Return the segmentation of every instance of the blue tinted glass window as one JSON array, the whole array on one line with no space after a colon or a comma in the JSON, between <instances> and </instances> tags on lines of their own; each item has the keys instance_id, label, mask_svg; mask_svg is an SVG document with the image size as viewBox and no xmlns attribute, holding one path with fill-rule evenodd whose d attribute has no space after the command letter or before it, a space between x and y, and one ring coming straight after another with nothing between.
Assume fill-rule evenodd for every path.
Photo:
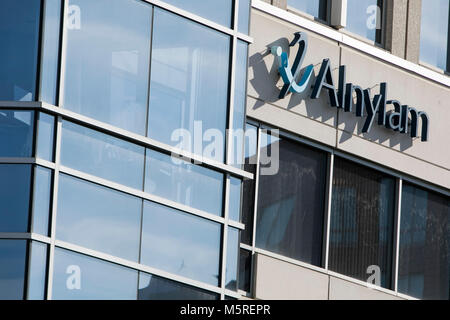
<instances>
[{"instance_id":1,"label":"blue tinted glass window","mask_svg":"<svg viewBox=\"0 0 450 320\"><path fill-rule=\"evenodd\" d=\"M371 268L379 268L380 285L385 288L391 289L393 242L395 179L380 172L360 166L350 161L335 157L334 163L330 229L329 260L329 266L331 270L366 282L373 272Z\"/></svg>"},{"instance_id":2,"label":"blue tinted glass window","mask_svg":"<svg viewBox=\"0 0 450 320\"><path fill-rule=\"evenodd\" d=\"M235 221L240 221L241 198L241 189L242 183L241 179L230 177L230 185L229 206L228 210L229 212L229 218Z\"/></svg>"},{"instance_id":3,"label":"blue tinted glass window","mask_svg":"<svg viewBox=\"0 0 450 320\"><path fill-rule=\"evenodd\" d=\"M34 241L32 241L29 247L30 257L29 268L28 273L27 296L27 300L42 300L45 298L46 278L47 254L47 244L42 243Z\"/></svg>"},{"instance_id":4,"label":"blue tinted glass window","mask_svg":"<svg viewBox=\"0 0 450 320\"><path fill-rule=\"evenodd\" d=\"M20 300L24 299L24 294L26 259L26 253L27 245L25 240L0 240L0 300Z\"/></svg>"},{"instance_id":5,"label":"blue tinted glass window","mask_svg":"<svg viewBox=\"0 0 450 320\"><path fill-rule=\"evenodd\" d=\"M41 80L41 86L40 90L41 100L51 104L56 105L57 90L58 82L59 51L59 47L61 16L61 0L45 0L45 10L43 30L44 41L42 51Z\"/></svg>"},{"instance_id":6,"label":"blue tinted glass window","mask_svg":"<svg viewBox=\"0 0 450 320\"><path fill-rule=\"evenodd\" d=\"M90 300L94 299L103 300L135 300L137 297L137 292L138 272L134 270L101 260L58 248L56 247L54 261L53 286L52 298L56 300Z\"/></svg>"},{"instance_id":7,"label":"blue tinted glass window","mask_svg":"<svg viewBox=\"0 0 450 320\"><path fill-rule=\"evenodd\" d=\"M45 113L38 113L38 125L37 142L36 151L37 157L41 158L48 161L53 161L53 156L54 134L55 120L54 116L49 115Z\"/></svg>"},{"instance_id":8,"label":"blue tinted glass window","mask_svg":"<svg viewBox=\"0 0 450 320\"><path fill-rule=\"evenodd\" d=\"M27 232L28 230L29 203L30 195L31 173L31 165L6 164L0 164L0 232Z\"/></svg>"},{"instance_id":9,"label":"blue tinted glass window","mask_svg":"<svg viewBox=\"0 0 450 320\"><path fill-rule=\"evenodd\" d=\"M182 9L203 17L223 25L227 27L231 27L232 5L233 0L212 0L208 1L200 0L163 0L166 2Z\"/></svg>"},{"instance_id":10,"label":"blue tinted glass window","mask_svg":"<svg viewBox=\"0 0 450 320\"><path fill-rule=\"evenodd\" d=\"M220 224L201 218L151 202L145 202L144 207L141 258L141 263L153 267L176 274L214 285L218 285L219 281L220 248L221 234L221 229Z\"/></svg>"},{"instance_id":11,"label":"blue tinted glass window","mask_svg":"<svg viewBox=\"0 0 450 320\"><path fill-rule=\"evenodd\" d=\"M244 131L245 123L245 113L247 94L246 95L247 72L247 48L248 46L245 42L237 40L236 62L235 87L234 105L233 114L233 122L232 149L231 153L232 157L230 164L238 168L241 168L243 164L244 148L244 141L245 135Z\"/></svg>"},{"instance_id":12,"label":"blue tinted glass window","mask_svg":"<svg viewBox=\"0 0 450 320\"><path fill-rule=\"evenodd\" d=\"M249 29L250 9L250 0L239 0L238 24L238 31L242 33L247 34L249 33Z\"/></svg>"},{"instance_id":13,"label":"blue tinted glass window","mask_svg":"<svg viewBox=\"0 0 450 320\"><path fill-rule=\"evenodd\" d=\"M444 70L448 69L447 62L449 19L450 10L449 9L450 4L448 0L428 0L422 2L421 26L420 43L420 60L427 63Z\"/></svg>"},{"instance_id":14,"label":"blue tinted glass window","mask_svg":"<svg viewBox=\"0 0 450 320\"><path fill-rule=\"evenodd\" d=\"M60 175L58 199L58 209L56 229L56 235L58 239L133 261L138 261L139 241L142 201L138 198L104 187L66 175Z\"/></svg>"},{"instance_id":15,"label":"blue tinted glass window","mask_svg":"<svg viewBox=\"0 0 450 320\"><path fill-rule=\"evenodd\" d=\"M68 10L67 25L67 42L65 76L64 107L87 116L139 134L145 134L145 124L147 105L150 39L152 7L142 1L128 0L118 0L114 1L106 0L70 0Z\"/></svg>"},{"instance_id":16,"label":"blue tinted glass window","mask_svg":"<svg viewBox=\"0 0 450 320\"><path fill-rule=\"evenodd\" d=\"M380 1L376 0L348 0L347 7L347 24L346 29L365 38L375 42L380 42L381 21L381 17L382 9L379 5Z\"/></svg>"},{"instance_id":17,"label":"blue tinted glass window","mask_svg":"<svg viewBox=\"0 0 450 320\"><path fill-rule=\"evenodd\" d=\"M420 299L438 299L449 300L450 266L450 198L403 182L402 192L399 260L398 291Z\"/></svg>"},{"instance_id":18,"label":"blue tinted glass window","mask_svg":"<svg viewBox=\"0 0 450 320\"><path fill-rule=\"evenodd\" d=\"M326 20L326 6L327 0L288 0L287 2L288 6L292 6L291 7L306 13L313 16L317 18L321 18L322 20Z\"/></svg>"},{"instance_id":19,"label":"blue tinted glass window","mask_svg":"<svg viewBox=\"0 0 450 320\"><path fill-rule=\"evenodd\" d=\"M226 288L232 290L236 291L238 286L237 279L238 273L239 249L239 230L234 228L229 227L228 230L227 254L226 263L226 269L225 284Z\"/></svg>"},{"instance_id":20,"label":"blue tinted glass window","mask_svg":"<svg viewBox=\"0 0 450 320\"><path fill-rule=\"evenodd\" d=\"M52 170L40 166L36 166L34 170L34 178L33 201L33 215L32 232L41 234L47 236L48 234L49 227L50 205L51 201L52 181Z\"/></svg>"},{"instance_id":21,"label":"blue tinted glass window","mask_svg":"<svg viewBox=\"0 0 450 320\"><path fill-rule=\"evenodd\" d=\"M198 209L217 215L221 215L222 211L223 183L223 174L179 159L173 158L171 156L147 149L145 191L152 194L186 205Z\"/></svg>"},{"instance_id":22,"label":"blue tinted glass window","mask_svg":"<svg viewBox=\"0 0 450 320\"><path fill-rule=\"evenodd\" d=\"M33 149L34 112L30 111L0 110L0 157L31 157Z\"/></svg>"},{"instance_id":23,"label":"blue tinted glass window","mask_svg":"<svg viewBox=\"0 0 450 320\"><path fill-rule=\"evenodd\" d=\"M112 181L138 189L142 191L144 160L144 148L117 138L99 132L88 128L64 121L62 126L61 155L61 164L68 167Z\"/></svg>"},{"instance_id":24,"label":"blue tinted glass window","mask_svg":"<svg viewBox=\"0 0 450 320\"><path fill-rule=\"evenodd\" d=\"M216 300L220 297L217 294L210 292L184 284L153 275L140 272L139 279L139 288L138 299L141 300Z\"/></svg>"},{"instance_id":25,"label":"blue tinted glass window","mask_svg":"<svg viewBox=\"0 0 450 320\"><path fill-rule=\"evenodd\" d=\"M37 64L39 33L40 7L40 0L2 0L0 3L0 37L1 41L0 60L0 100L9 101L30 101L35 100L36 83L37 75Z\"/></svg>"},{"instance_id":26,"label":"blue tinted glass window","mask_svg":"<svg viewBox=\"0 0 450 320\"><path fill-rule=\"evenodd\" d=\"M229 55L230 37L168 12L155 8L154 19L154 27L152 47L152 60L148 136L164 143L220 161L224 161L224 142L227 113Z\"/></svg>"}]
</instances>

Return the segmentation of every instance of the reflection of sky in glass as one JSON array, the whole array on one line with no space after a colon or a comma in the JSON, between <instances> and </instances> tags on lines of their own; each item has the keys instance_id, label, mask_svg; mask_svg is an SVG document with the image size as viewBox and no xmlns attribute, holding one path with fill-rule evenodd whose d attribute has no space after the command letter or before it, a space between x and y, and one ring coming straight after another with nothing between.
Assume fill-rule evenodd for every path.
<instances>
[{"instance_id":1,"label":"reflection of sky in glass","mask_svg":"<svg viewBox=\"0 0 450 320\"><path fill-rule=\"evenodd\" d=\"M237 290L237 281L238 263L239 241L239 230L234 228L229 227L228 230L227 256L226 265L227 263L226 270L226 279L225 284L227 289L233 290Z\"/></svg>"},{"instance_id":2,"label":"reflection of sky in glass","mask_svg":"<svg viewBox=\"0 0 450 320\"><path fill-rule=\"evenodd\" d=\"M240 0L239 3L238 24L238 31L245 34L248 34L249 30L249 25L250 5L250 0Z\"/></svg>"},{"instance_id":3,"label":"reflection of sky in glass","mask_svg":"<svg viewBox=\"0 0 450 320\"><path fill-rule=\"evenodd\" d=\"M62 249L56 248L55 251L53 281L53 299L58 300L90 300L94 299L107 300L115 299L126 300L135 300L137 296L137 286L138 272L118 265ZM69 289L67 284L73 283L69 277L78 275L72 270L80 270L80 289L75 288ZM71 266L77 269L70 269Z\"/></svg>"},{"instance_id":4,"label":"reflection of sky in glass","mask_svg":"<svg viewBox=\"0 0 450 320\"><path fill-rule=\"evenodd\" d=\"M56 235L58 239L133 261L138 261L139 239L142 201L138 198L66 175L61 174L59 182L58 209Z\"/></svg>"},{"instance_id":5,"label":"reflection of sky in glass","mask_svg":"<svg viewBox=\"0 0 450 320\"><path fill-rule=\"evenodd\" d=\"M178 159L173 158L170 156L153 150L147 149L146 167L145 190L147 192L173 201L220 216L222 215L222 210L223 182L224 178L222 173Z\"/></svg>"},{"instance_id":6,"label":"reflection of sky in glass","mask_svg":"<svg viewBox=\"0 0 450 320\"><path fill-rule=\"evenodd\" d=\"M69 12L67 27L67 40L64 102L63 107L90 117L139 134L145 134L147 103L150 42L152 7L141 1L115 0L69 0L69 7L79 6L79 15L74 11Z\"/></svg>"},{"instance_id":7,"label":"reflection of sky in glass","mask_svg":"<svg viewBox=\"0 0 450 320\"><path fill-rule=\"evenodd\" d=\"M218 285L219 281L219 272L221 229L220 224L157 204L152 202L145 202L144 209L142 232L142 240L141 263L150 266L176 274L214 285Z\"/></svg>"},{"instance_id":8,"label":"reflection of sky in glass","mask_svg":"<svg viewBox=\"0 0 450 320\"><path fill-rule=\"evenodd\" d=\"M198 153L205 151L205 156L214 158L218 161L223 161L223 151L227 110L229 51L230 44L228 36L163 10L155 9L154 18L154 29L152 43L151 83L148 128L148 136L154 139L170 145L175 145L188 151ZM185 129L189 133L191 140L196 139L202 141L202 133L211 128L220 135L217 140L219 145L215 155L207 154L205 149L211 142L204 141L202 150L194 149L194 143L190 141L189 146L180 145L180 139L175 135L179 129ZM196 121L201 122L202 129L194 131L194 125Z\"/></svg>"},{"instance_id":9,"label":"reflection of sky in glass","mask_svg":"<svg viewBox=\"0 0 450 320\"><path fill-rule=\"evenodd\" d=\"M232 4L232 0L170 0L163 0L166 2L182 9L203 17L223 25L229 28L231 24Z\"/></svg>"},{"instance_id":10,"label":"reflection of sky in glass","mask_svg":"<svg viewBox=\"0 0 450 320\"><path fill-rule=\"evenodd\" d=\"M366 38L375 42L376 38L376 27L369 27L373 21L371 19L373 12L367 13L369 6L377 6L377 0L348 0L347 15L347 25L346 29L350 31Z\"/></svg>"},{"instance_id":11,"label":"reflection of sky in glass","mask_svg":"<svg viewBox=\"0 0 450 320\"><path fill-rule=\"evenodd\" d=\"M320 0L288 0L288 5L303 12L307 13L315 17L319 17L319 4Z\"/></svg>"},{"instance_id":12,"label":"reflection of sky in glass","mask_svg":"<svg viewBox=\"0 0 450 320\"><path fill-rule=\"evenodd\" d=\"M449 0L428 0L422 2L421 32L420 39L420 60L444 70L446 69L448 32L449 14Z\"/></svg>"},{"instance_id":13,"label":"reflection of sky in glass","mask_svg":"<svg viewBox=\"0 0 450 320\"><path fill-rule=\"evenodd\" d=\"M142 191L142 181L144 166L144 148L134 144L117 138L64 120L62 126L61 159L62 165L105 179L119 183Z\"/></svg>"}]
</instances>

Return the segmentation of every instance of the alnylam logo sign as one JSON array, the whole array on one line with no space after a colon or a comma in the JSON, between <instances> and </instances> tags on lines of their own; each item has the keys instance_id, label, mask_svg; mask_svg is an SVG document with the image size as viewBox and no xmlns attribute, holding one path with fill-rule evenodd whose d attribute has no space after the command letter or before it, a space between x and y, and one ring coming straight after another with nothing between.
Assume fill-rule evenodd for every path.
<instances>
[{"instance_id":1,"label":"alnylam logo sign","mask_svg":"<svg viewBox=\"0 0 450 320\"><path fill-rule=\"evenodd\" d=\"M321 66L320 71L312 88L311 99L318 99L323 89L328 92L330 102L331 106L343 109L346 112L352 112L354 107L356 116L360 117L367 116L361 132L369 132L374 122L389 129L405 134L409 134L413 138L418 136L418 130L419 120L421 120L421 141L428 141L428 136L429 118L427 114L407 105L402 105L400 101L396 100L387 100L388 85L384 82L380 84L380 92L372 98L370 89L364 89L357 85L346 82L346 66L339 66L339 78L338 89L336 90L332 76L330 60L324 59ZM298 81L297 79L302 68L302 63L307 52L308 42L307 34L303 32L297 32L289 46L294 46L298 44L298 50L292 67L289 66L288 55L278 46L271 47L271 51L278 61L278 70L284 83L279 95L280 99L284 98L289 92L294 93L301 93L309 89L309 85L313 71L313 65L307 65L302 75ZM388 111L387 109L387 105L392 105L395 109Z\"/></svg>"}]
</instances>

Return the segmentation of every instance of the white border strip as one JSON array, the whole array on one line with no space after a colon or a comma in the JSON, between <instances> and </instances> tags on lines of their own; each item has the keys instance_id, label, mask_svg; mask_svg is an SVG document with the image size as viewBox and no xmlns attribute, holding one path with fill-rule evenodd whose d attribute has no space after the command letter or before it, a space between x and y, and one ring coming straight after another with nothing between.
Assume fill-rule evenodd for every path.
<instances>
[{"instance_id":1,"label":"white border strip","mask_svg":"<svg viewBox=\"0 0 450 320\"><path fill-rule=\"evenodd\" d=\"M252 0L252 7L261 11L289 22L338 42L346 45L389 63L414 73L422 78L427 78L445 86L450 87L450 77L401 58L394 55L386 51L373 46L344 34L324 25L318 23L269 4L260 0Z\"/></svg>"}]
</instances>

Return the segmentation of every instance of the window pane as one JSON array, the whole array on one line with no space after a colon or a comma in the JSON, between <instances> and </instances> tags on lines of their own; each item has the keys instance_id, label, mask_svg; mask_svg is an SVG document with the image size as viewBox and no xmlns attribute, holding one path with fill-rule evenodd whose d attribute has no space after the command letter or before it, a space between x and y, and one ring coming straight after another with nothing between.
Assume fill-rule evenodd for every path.
<instances>
[{"instance_id":1,"label":"window pane","mask_svg":"<svg viewBox=\"0 0 450 320\"><path fill-rule=\"evenodd\" d=\"M151 202L145 202L144 208L142 240L141 263L156 268L214 285L218 285L219 281L219 268L220 256L221 228L220 224Z\"/></svg>"},{"instance_id":2,"label":"window pane","mask_svg":"<svg viewBox=\"0 0 450 320\"><path fill-rule=\"evenodd\" d=\"M227 254L226 265L226 270L225 285L227 289L237 291L237 286L238 278L237 280L238 272L239 250L239 230L234 228L229 227L228 230Z\"/></svg>"},{"instance_id":3,"label":"window pane","mask_svg":"<svg viewBox=\"0 0 450 320\"><path fill-rule=\"evenodd\" d=\"M67 40L64 101L64 107L87 116L139 134L145 134L145 124L147 104L150 38L152 7L140 1L128 0L118 0L114 1L106 0L69 0L67 23Z\"/></svg>"},{"instance_id":4,"label":"window pane","mask_svg":"<svg viewBox=\"0 0 450 320\"><path fill-rule=\"evenodd\" d=\"M227 27L231 27L232 4L232 0L215 0L211 1L197 0L163 0L166 2L182 9L203 17L223 25Z\"/></svg>"},{"instance_id":5,"label":"window pane","mask_svg":"<svg viewBox=\"0 0 450 320\"><path fill-rule=\"evenodd\" d=\"M260 172L259 182L257 224L256 235L256 246L280 254L315 265L321 265L323 224L327 159L325 153L311 149L291 141L272 137L268 139L266 134L262 134L261 141L262 164L265 154L271 153L271 166L275 166L277 159L273 159L277 148L279 148L279 168L276 174L270 175Z\"/></svg>"},{"instance_id":6,"label":"window pane","mask_svg":"<svg viewBox=\"0 0 450 320\"><path fill-rule=\"evenodd\" d=\"M242 168L243 161L244 145L245 112L247 95L246 93L247 73L247 44L241 41L237 41L236 64L235 91L234 102L232 136L230 164L238 168Z\"/></svg>"},{"instance_id":7,"label":"window pane","mask_svg":"<svg viewBox=\"0 0 450 320\"><path fill-rule=\"evenodd\" d=\"M241 189L242 183L241 179L230 177L230 185L229 206L228 210L229 212L229 219L236 221L240 221L241 198Z\"/></svg>"},{"instance_id":8,"label":"window pane","mask_svg":"<svg viewBox=\"0 0 450 320\"><path fill-rule=\"evenodd\" d=\"M26 260L26 249L27 245L25 240L0 240L0 300L20 300L24 299L24 292Z\"/></svg>"},{"instance_id":9,"label":"window pane","mask_svg":"<svg viewBox=\"0 0 450 320\"><path fill-rule=\"evenodd\" d=\"M153 275L140 272L139 277L139 290L138 299L141 300L216 300L220 297L214 293L177 282Z\"/></svg>"},{"instance_id":10,"label":"window pane","mask_svg":"<svg viewBox=\"0 0 450 320\"><path fill-rule=\"evenodd\" d=\"M34 112L28 111L0 110L0 157L31 157L33 149Z\"/></svg>"},{"instance_id":11,"label":"window pane","mask_svg":"<svg viewBox=\"0 0 450 320\"><path fill-rule=\"evenodd\" d=\"M242 33L247 34L249 33L249 29L250 9L250 0L239 0L239 4L238 23L238 31Z\"/></svg>"},{"instance_id":12,"label":"window pane","mask_svg":"<svg viewBox=\"0 0 450 320\"><path fill-rule=\"evenodd\" d=\"M217 215L222 215L223 190L223 174L182 160L170 157L170 156L153 150L147 149L145 191L152 194L186 205L198 209Z\"/></svg>"},{"instance_id":13,"label":"window pane","mask_svg":"<svg viewBox=\"0 0 450 320\"><path fill-rule=\"evenodd\" d=\"M137 189L142 190L144 161L144 148L120 139L68 122L64 121L62 126L61 159L61 164L68 167Z\"/></svg>"},{"instance_id":14,"label":"window pane","mask_svg":"<svg viewBox=\"0 0 450 320\"><path fill-rule=\"evenodd\" d=\"M37 149L36 153L38 157L48 161L53 161L54 132L55 120L54 116L49 115L45 113L38 113L38 122L37 145Z\"/></svg>"},{"instance_id":15,"label":"window pane","mask_svg":"<svg viewBox=\"0 0 450 320\"><path fill-rule=\"evenodd\" d=\"M349 161L335 157L334 164L329 253L329 266L331 270L364 281L373 273L372 268L379 268L380 286L391 289L392 263L395 180L385 174L358 165Z\"/></svg>"},{"instance_id":16,"label":"window pane","mask_svg":"<svg viewBox=\"0 0 450 320\"><path fill-rule=\"evenodd\" d=\"M250 179L244 178L243 183L243 189L242 193L243 197L242 202L242 222L245 226L245 230L241 231L241 242L252 246L253 229L254 219L253 220L254 212L255 188L257 153L257 134L258 130L254 125L247 124L246 127L245 154L244 170L253 174L255 179Z\"/></svg>"},{"instance_id":17,"label":"window pane","mask_svg":"<svg viewBox=\"0 0 450 320\"><path fill-rule=\"evenodd\" d=\"M45 300L46 277L47 257L47 244L42 243L34 241L32 241L29 249L30 253L30 260L28 273L27 296L27 300Z\"/></svg>"},{"instance_id":18,"label":"window pane","mask_svg":"<svg viewBox=\"0 0 450 320\"><path fill-rule=\"evenodd\" d=\"M0 164L0 232L27 232L28 230L29 203L30 195L31 171L31 165L6 164Z\"/></svg>"},{"instance_id":19,"label":"window pane","mask_svg":"<svg viewBox=\"0 0 450 320\"><path fill-rule=\"evenodd\" d=\"M135 300L137 297L137 288L138 272L134 270L111 263L62 249L55 248L53 283L53 294L52 298L56 300L90 300L94 299L103 300Z\"/></svg>"},{"instance_id":20,"label":"window pane","mask_svg":"<svg viewBox=\"0 0 450 320\"><path fill-rule=\"evenodd\" d=\"M0 37L2 46L0 52L0 100L9 101L30 101L35 100L35 96L37 73L37 64L39 33L40 7L40 0L2 0L0 3Z\"/></svg>"},{"instance_id":21,"label":"window pane","mask_svg":"<svg viewBox=\"0 0 450 320\"><path fill-rule=\"evenodd\" d=\"M61 0L45 0L45 6L44 31L43 36L44 36L43 53L41 77L41 100L51 104L56 105L56 99L58 86L59 46L61 15Z\"/></svg>"},{"instance_id":22,"label":"window pane","mask_svg":"<svg viewBox=\"0 0 450 320\"><path fill-rule=\"evenodd\" d=\"M56 235L57 239L65 241L133 261L137 261L139 248L141 211L142 201L138 198L104 187L62 174L59 181L59 191Z\"/></svg>"},{"instance_id":23,"label":"window pane","mask_svg":"<svg viewBox=\"0 0 450 320\"><path fill-rule=\"evenodd\" d=\"M290 6L296 9L323 20L326 20L326 4L327 0L288 0L287 2L289 7Z\"/></svg>"},{"instance_id":24,"label":"window pane","mask_svg":"<svg viewBox=\"0 0 450 320\"><path fill-rule=\"evenodd\" d=\"M428 0L422 2L421 28L420 43L420 60L427 63L444 70L446 70L447 60L449 13L449 7L450 5L448 0Z\"/></svg>"},{"instance_id":25,"label":"window pane","mask_svg":"<svg viewBox=\"0 0 450 320\"><path fill-rule=\"evenodd\" d=\"M239 275L239 289L244 291L246 292L250 292L251 288L250 289L251 275L251 266L252 256L251 252L246 250L240 249L240 253L239 258L240 258Z\"/></svg>"},{"instance_id":26,"label":"window pane","mask_svg":"<svg viewBox=\"0 0 450 320\"><path fill-rule=\"evenodd\" d=\"M153 40L152 45L152 60L148 136L169 145L176 145L182 149L220 161L224 161L224 144L227 110L228 77L230 37L203 26L165 11L155 8ZM197 141L202 141L203 137L205 141L197 146ZM190 149L194 146L194 138L196 142L194 150Z\"/></svg>"},{"instance_id":27,"label":"window pane","mask_svg":"<svg viewBox=\"0 0 450 320\"><path fill-rule=\"evenodd\" d=\"M375 42L380 42L379 36L381 29L381 10L381 6L377 5L382 1L374 0L348 0L347 7L347 25L346 29L350 31L368 39Z\"/></svg>"},{"instance_id":28,"label":"window pane","mask_svg":"<svg viewBox=\"0 0 450 320\"><path fill-rule=\"evenodd\" d=\"M407 184L403 182L402 193L399 262L398 291L420 299L449 299L450 263L450 222L450 198Z\"/></svg>"},{"instance_id":29,"label":"window pane","mask_svg":"<svg viewBox=\"0 0 450 320\"><path fill-rule=\"evenodd\" d=\"M36 166L34 170L33 210L33 215L32 232L41 234L47 236L48 234L49 227L50 205L51 201L52 181L52 170L42 167Z\"/></svg>"}]
</instances>

